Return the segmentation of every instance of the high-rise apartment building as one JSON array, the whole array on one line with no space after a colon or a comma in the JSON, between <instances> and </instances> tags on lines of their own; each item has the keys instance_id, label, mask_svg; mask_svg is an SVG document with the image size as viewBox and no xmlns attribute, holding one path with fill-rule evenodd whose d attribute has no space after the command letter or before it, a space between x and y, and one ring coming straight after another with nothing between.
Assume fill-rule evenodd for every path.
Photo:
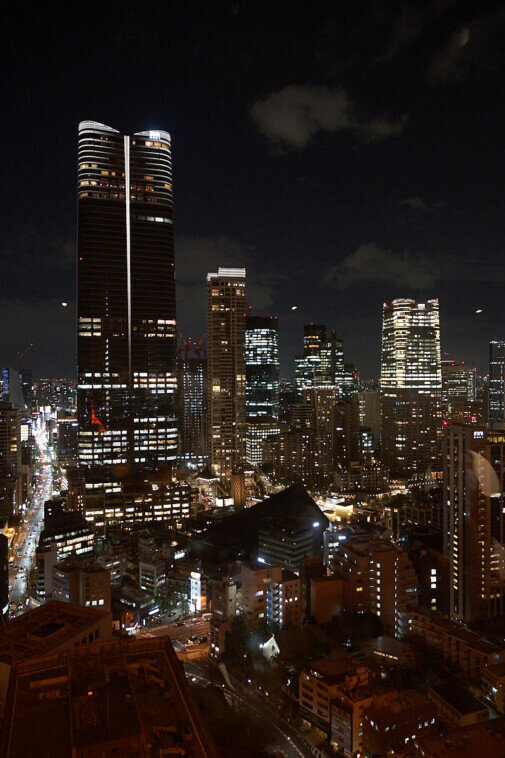
<instances>
[{"instance_id":1,"label":"high-rise apartment building","mask_svg":"<svg viewBox=\"0 0 505 758\"><path fill-rule=\"evenodd\" d=\"M78 393L79 461L96 485L110 480L110 469L118 465L131 469L154 469L165 466L176 458L177 428L175 416L176 382L176 327L171 146L170 135L164 131L144 131L128 136L98 122L84 121L79 126L78 183L78 293Z\"/></svg>"},{"instance_id":2,"label":"high-rise apartment building","mask_svg":"<svg viewBox=\"0 0 505 758\"><path fill-rule=\"evenodd\" d=\"M488 396L488 421L490 425L497 424L503 424L505 421L505 340L490 341L489 352L489 373Z\"/></svg>"},{"instance_id":3,"label":"high-rise apartment building","mask_svg":"<svg viewBox=\"0 0 505 758\"><path fill-rule=\"evenodd\" d=\"M502 615L505 611L505 505L503 485L505 473L505 432L488 430L481 426L448 424L444 429L443 480L444 528L444 552L449 560L450 594L450 616L456 620L470 622L480 618L490 618Z\"/></svg>"},{"instance_id":4,"label":"high-rise apartment building","mask_svg":"<svg viewBox=\"0 0 505 758\"><path fill-rule=\"evenodd\" d=\"M438 299L420 303L410 299L398 299L383 305L382 349L381 356L381 410L382 420L381 457L394 475L407 476L425 472L429 468L437 470L440 466L441 442L441 372L439 306Z\"/></svg>"},{"instance_id":5,"label":"high-rise apartment building","mask_svg":"<svg viewBox=\"0 0 505 758\"><path fill-rule=\"evenodd\" d=\"M230 478L232 472L243 467L245 448L245 394L246 378L245 355L245 293L246 273L244 268L220 268L217 273L207 273L207 362L209 441L210 463L215 474L222 478Z\"/></svg>"},{"instance_id":6,"label":"high-rise apartment building","mask_svg":"<svg viewBox=\"0 0 505 758\"><path fill-rule=\"evenodd\" d=\"M178 358L178 372L179 410L178 414L179 432L179 455L181 460L196 465L205 464L208 458L207 443L208 430L207 425L207 412L206 360L199 347L193 355L186 353Z\"/></svg>"}]
</instances>

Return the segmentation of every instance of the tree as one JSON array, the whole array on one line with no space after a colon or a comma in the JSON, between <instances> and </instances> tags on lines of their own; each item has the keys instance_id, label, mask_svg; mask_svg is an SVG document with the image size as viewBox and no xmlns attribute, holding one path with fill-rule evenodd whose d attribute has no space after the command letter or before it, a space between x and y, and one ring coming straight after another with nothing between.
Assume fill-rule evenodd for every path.
<instances>
[{"instance_id":1,"label":"tree","mask_svg":"<svg viewBox=\"0 0 505 758\"><path fill-rule=\"evenodd\" d=\"M230 665L242 671L249 670L251 665L251 630L244 615L241 614L234 617L225 638L225 649L224 658Z\"/></svg>"}]
</instances>

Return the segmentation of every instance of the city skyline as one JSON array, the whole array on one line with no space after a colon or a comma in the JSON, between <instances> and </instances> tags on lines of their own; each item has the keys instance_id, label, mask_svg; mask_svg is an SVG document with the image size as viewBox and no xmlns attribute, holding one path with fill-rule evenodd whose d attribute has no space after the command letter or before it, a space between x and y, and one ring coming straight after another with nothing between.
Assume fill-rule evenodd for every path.
<instances>
[{"instance_id":1,"label":"city skyline","mask_svg":"<svg viewBox=\"0 0 505 758\"><path fill-rule=\"evenodd\" d=\"M221 265L247 267L249 302L257 312L279 316L281 373L290 375L302 325L311 320L331 325L346 342L349 359L367 376L379 375L380 302L398 297L441 298L442 350L484 370L489 341L503 339L499 306L502 285L500 187L499 77L503 46L497 44L505 24L502 3L488 12L471 3L436 2L394 9L381 2L358 2L335 17L326 7L290 9L290 20L277 8L264 17L257 8L240 5L200 11L195 25L188 7L173 16L160 8L139 27L131 10L107 24L111 10L105 9L104 26L115 30L106 40L115 64L104 79L102 65L75 66L83 43L74 9L56 18L39 10L23 21L23 34L16 38L16 11L12 11L12 41L8 49L13 77L5 104L15 122L4 170L10 181L2 229L6 274L1 284L0 346L8 364L28 343L36 344L30 358L35 374L73 374L75 215L73 205L76 124L91 117L131 134L140 122L150 129L168 129L174 141L176 186L176 263L181 332L201 336L204 330L205 274ZM103 36L86 38L86 58L99 61ZM35 122L44 151L39 151L30 131ZM459 48L450 42L459 32L466 43ZM26 80L39 82L25 98ZM54 34L61 46L46 53ZM55 129L53 102L61 103ZM221 49L220 58L208 63L210 53ZM131 41L140 55L132 62ZM125 83L130 93L127 104L123 96ZM27 160L12 162L21 153Z\"/></svg>"}]
</instances>

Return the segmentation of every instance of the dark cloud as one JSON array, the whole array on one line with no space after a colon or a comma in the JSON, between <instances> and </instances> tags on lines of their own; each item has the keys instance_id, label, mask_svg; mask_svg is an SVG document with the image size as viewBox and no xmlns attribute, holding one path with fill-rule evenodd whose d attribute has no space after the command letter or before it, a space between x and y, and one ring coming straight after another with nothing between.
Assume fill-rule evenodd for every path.
<instances>
[{"instance_id":1,"label":"dark cloud","mask_svg":"<svg viewBox=\"0 0 505 758\"><path fill-rule=\"evenodd\" d=\"M443 49L436 54L431 64L429 73L432 80L436 82L452 82L479 75L483 72L500 66L505 61L505 9L503 5L492 12L476 16L452 32Z\"/></svg>"},{"instance_id":2,"label":"dark cloud","mask_svg":"<svg viewBox=\"0 0 505 758\"><path fill-rule=\"evenodd\" d=\"M401 201L401 205L406 207L412 210L419 211L426 211L429 207L422 198L415 196L411 196Z\"/></svg>"},{"instance_id":3,"label":"dark cloud","mask_svg":"<svg viewBox=\"0 0 505 758\"><path fill-rule=\"evenodd\" d=\"M374 243L367 243L361 245L341 262L327 271L324 278L328 284L338 289L342 289L364 283L381 283L417 291L434 287L441 282L490 282L494 283L505 282L505 265L465 259L452 260L433 255L415 254L405 251L400 253L385 249Z\"/></svg>"},{"instance_id":4,"label":"dark cloud","mask_svg":"<svg viewBox=\"0 0 505 758\"><path fill-rule=\"evenodd\" d=\"M382 282L414 289L431 287L436 281L432 267L417 255L412 255L408 252L398 254L382 248L374 243L361 244L357 249L336 266L329 269L325 276L325 282L339 289L345 288L362 282Z\"/></svg>"},{"instance_id":5,"label":"dark cloud","mask_svg":"<svg viewBox=\"0 0 505 758\"><path fill-rule=\"evenodd\" d=\"M370 142L381 140L400 134L403 130L406 122L405 118L391 120L385 116L378 117L368 120L359 115L355 105L343 88L330 89L324 86L298 85L290 85L257 100L250 108L251 117L262 134L274 143L300 149L305 147L314 135L320 132L338 133L344 131L351 132Z\"/></svg>"}]
</instances>

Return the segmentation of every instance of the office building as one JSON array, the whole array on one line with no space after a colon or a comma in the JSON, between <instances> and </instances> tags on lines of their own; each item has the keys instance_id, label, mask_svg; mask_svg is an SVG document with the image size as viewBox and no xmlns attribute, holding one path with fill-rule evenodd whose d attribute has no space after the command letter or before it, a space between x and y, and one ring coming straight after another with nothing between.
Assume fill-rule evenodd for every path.
<instances>
[{"instance_id":1,"label":"office building","mask_svg":"<svg viewBox=\"0 0 505 758\"><path fill-rule=\"evenodd\" d=\"M137 524L148 524L152 522L165 522L174 526L181 525L191 514L191 509L196 491L189 484L154 475L151 477L133 477L122 481L117 491L109 493L102 490L91 491L86 496L85 509L86 519L97 532L103 532L109 525L121 525L126 529L130 529Z\"/></svg>"},{"instance_id":2,"label":"office building","mask_svg":"<svg viewBox=\"0 0 505 758\"><path fill-rule=\"evenodd\" d=\"M213 472L221 478L229 479L233 471L243 467L245 451L245 394L246 378L245 355L245 295L246 273L244 268L220 268L217 273L208 273L207 278L207 366L208 388L209 444L210 461Z\"/></svg>"},{"instance_id":3,"label":"office building","mask_svg":"<svg viewBox=\"0 0 505 758\"><path fill-rule=\"evenodd\" d=\"M489 347L489 372L488 395L488 421L489 425L502 424L505 422L505 340L500 340L496 341L491 341Z\"/></svg>"},{"instance_id":4,"label":"office building","mask_svg":"<svg viewBox=\"0 0 505 758\"><path fill-rule=\"evenodd\" d=\"M261 467L264 462L268 462L265 452L265 443L269 438L274 437L282 431L278 421L273 421L266 417L262 417L253 421L246 422L246 460L249 465L255 467Z\"/></svg>"},{"instance_id":5,"label":"office building","mask_svg":"<svg viewBox=\"0 0 505 758\"><path fill-rule=\"evenodd\" d=\"M70 559L54 565L52 573L52 598L64 602L89 607L96 607L111 613L111 573L98 564L91 562Z\"/></svg>"},{"instance_id":6,"label":"office building","mask_svg":"<svg viewBox=\"0 0 505 758\"><path fill-rule=\"evenodd\" d=\"M465 400L470 402L474 400L474 382L475 370L465 365L465 362L456 362L449 359L445 359L441 361L441 374L442 384L441 395L442 403L446 406L455 401Z\"/></svg>"},{"instance_id":7,"label":"office building","mask_svg":"<svg viewBox=\"0 0 505 758\"><path fill-rule=\"evenodd\" d=\"M257 418L265 417L278 421L279 417L279 352L278 321L276 317L270 316L265 317L247 314L245 322L245 352L246 374L246 420L251 421Z\"/></svg>"},{"instance_id":8,"label":"office building","mask_svg":"<svg viewBox=\"0 0 505 758\"><path fill-rule=\"evenodd\" d=\"M187 350L188 340L186 340L184 353L179 355L178 362L178 384L179 400L178 404L179 442L179 454L180 460L198 467L205 465L208 459L208 431L207 410L206 359L202 352L201 340L194 340L195 347L194 356Z\"/></svg>"},{"instance_id":9,"label":"office building","mask_svg":"<svg viewBox=\"0 0 505 758\"><path fill-rule=\"evenodd\" d=\"M326 342L326 326L321 324L316 324L312 323L304 325L303 334L303 355L295 357L295 384L297 393L300 398L304 389L313 386L319 382L321 378L321 351Z\"/></svg>"},{"instance_id":10,"label":"office building","mask_svg":"<svg viewBox=\"0 0 505 758\"><path fill-rule=\"evenodd\" d=\"M359 415L359 419L360 427L364 427L370 429L372 434L374 450L378 450L380 445L381 414L380 410L381 404L380 393L372 390L366 390L358 393Z\"/></svg>"},{"instance_id":11,"label":"office building","mask_svg":"<svg viewBox=\"0 0 505 758\"><path fill-rule=\"evenodd\" d=\"M329 336L325 339L320 348L321 368L322 379L324 383L341 387L344 380L345 370L342 339L336 336L336 332L332 330Z\"/></svg>"},{"instance_id":12,"label":"office building","mask_svg":"<svg viewBox=\"0 0 505 758\"><path fill-rule=\"evenodd\" d=\"M314 522L314 526L306 524L305 520L297 522L296 518L292 518L287 523L285 519L273 517L265 521L259 531L258 542L258 556L261 561L269 565L282 567L286 569L299 570L304 559L312 557L321 553L321 531L315 527L321 526L318 522Z\"/></svg>"},{"instance_id":13,"label":"office building","mask_svg":"<svg viewBox=\"0 0 505 758\"><path fill-rule=\"evenodd\" d=\"M246 391L246 462L252 466L261 466L263 462L263 454L264 442L267 438L280 432L279 419L279 363L278 322L276 317L265 317L248 314L246 318L245 333Z\"/></svg>"},{"instance_id":14,"label":"office building","mask_svg":"<svg viewBox=\"0 0 505 758\"><path fill-rule=\"evenodd\" d=\"M76 464L78 455L78 425L77 418L60 411L58 414L57 425L58 423L57 448L58 462L65 468Z\"/></svg>"},{"instance_id":15,"label":"office building","mask_svg":"<svg viewBox=\"0 0 505 758\"><path fill-rule=\"evenodd\" d=\"M21 500L21 462L22 458L21 437L21 418L19 409L11 403L0 403L0 521L5 521L12 517L17 516Z\"/></svg>"},{"instance_id":16,"label":"office building","mask_svg":"<svg viewBox=\"0 0 505 758\"><path fill-rule=\"evenodd\" d=\"M501 616L505 611L505 529L503 484L505 473L505 432L495 431L473 425L463 426L448 424L444 430L444 470L443 475L444 533L444 552L449 560L450 588L450 616L456 620L470 622L480 618L490 618Z\"/></svg>"},{"instance_id":17,"label":"office building","mask_svg":"<svg viewBox=\"0 0 505 758\"><path fill-rule=\"evenodd\" d=\"M441 470L441 434L442 430L440 401L441 391L441 373L439 307L438 299L422 303L407 299L398 299L383 305L381 368L381 413L382 419L381 458L395 476L423 475L427 472Z\"/></svg>"},{"instance_id":18,"label":"office building","mask_svg":"<svg viewBox=\"0 0 505 758\"><path fill-rule=\"evenodd\" d=\"M78 182L78 237L77 286L78 344L77 348L78 382L79 461L93 482L110 489L118 466L126 470L163 468L175 460L177 450L176 399L176 328L171 145L170 135L164 131L145 131L127 136L108 126L92 121L82 121L79 127Z\"/></svg>"}]
</instances>

